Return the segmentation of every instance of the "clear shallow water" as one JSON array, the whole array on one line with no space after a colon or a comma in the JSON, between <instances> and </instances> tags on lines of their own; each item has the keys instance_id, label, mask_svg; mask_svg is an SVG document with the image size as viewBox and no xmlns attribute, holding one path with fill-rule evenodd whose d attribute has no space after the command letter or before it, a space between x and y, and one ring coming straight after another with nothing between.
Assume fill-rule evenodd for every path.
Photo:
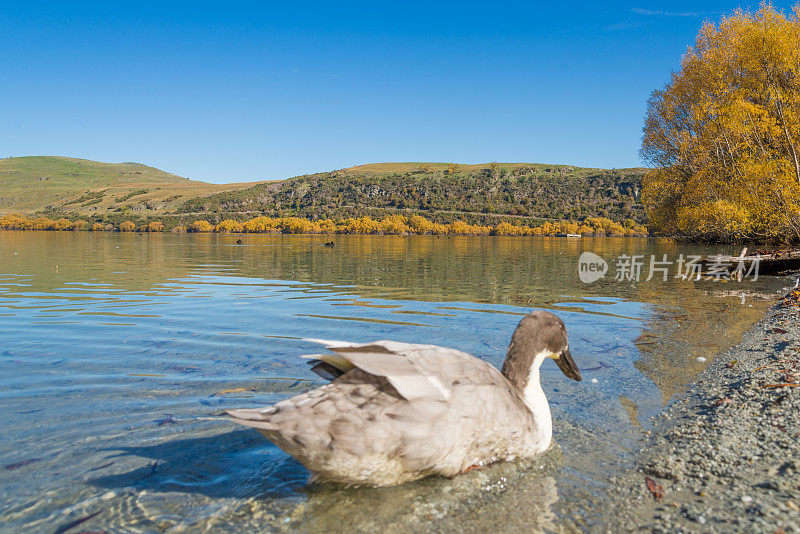
<instances>
[{"instance_id":1,"label":"clear shallow water","mask_svg":"<svg viewBox=\"0 0 800 534\"><path fill-rule=\"evenodd\" d=\"M204 528L220 531L300 529L304 530L409 528L540 528L553 530L590 525L601 511L604 480L627 465L650 416L684 388L714 354L737 341L739 334L757 319L786 282L772 277L745 283L678 282L624 283L608 280L585 286L577 278L577 256L586 249L610 259L620 254L688 254L695 250L661 241L636 239L336 237L334 249L321 246L329 237L99 234L2 232L0 238L0 413L4 426L0 450L0 530L51 532L80 518L99 513L75 529L150 532ZM516 322L534 306L556 311L567 324L573 354L585 377L580 384L565 379L550 361L543 368L543 382L554 412L557 448L539 460L493 467L450 480L433 479L382 490L305 487L306 470L254 431L240 428L217 416L222 409L272 403L321 384L298 356L320 350L302 337L364 341L383 339L441 344L462 349L499 366Z\"/></svg>"}]
</instances>

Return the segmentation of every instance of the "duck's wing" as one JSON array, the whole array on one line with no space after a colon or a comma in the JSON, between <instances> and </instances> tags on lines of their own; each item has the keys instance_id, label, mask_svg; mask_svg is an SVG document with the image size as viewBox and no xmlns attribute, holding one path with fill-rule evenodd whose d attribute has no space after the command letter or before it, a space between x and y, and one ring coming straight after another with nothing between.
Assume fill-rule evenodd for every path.
<instances>
[{"instance_id":1,"label":"duck's wing","mask_svg":"<svg viewBox=\"0 0 800 534\"><path fill-rule=\"evenodd\" d=\"M324 344L333 354L321 354L305 356L312 360L313 370L322 376L333 379L355 368L375 376L384 378L408 401L422 400L445 401L450 399L454 385L473 384L477 385L500 384L503 376L491 365L464 352L455 349L433 345L413 344L385 340L362 344L322 340L308 340Z\"/></svg>"},{"instance_id":2,"label":"duck's wing","mask_svg":"<svg viewBox=\"0 0 800 534\"><path fill-rule=\"evenodd\" d=\"M326 344L336 357L344 359L364 377L375 376L386 380L404 400L393 404L383 412L387 417L383 422L397 437L397 452L406 470L421 472L432 469L447 476L456 474L476 463L514 455L514 444L525 440L531 421L523 402L500 372L490 364L462 351L440 346L402 343L393 341L378 341L364 344L343 343ZM346 373L340 380L347 380L356 373ZM359 433L369 437L368 428Z\"/></svg>"},{"instance_id":3,"label":"duck's wing","mask_svg":"<svg viewBox=\"0 0 800 534\"><path fill-rule=\"evenodd\" d=\"M332 480L380 485L416 478L425 474L436 473L451 476L480 461L491 461L506 442L520 441L504 428L504 422L518 422L525 409L520 399L511 393L507 381L495 367L464 352L444 347L384 341L370 343L323 342L333 354L308 356L344 373L329 384L266 407L226 411L236 423L257 428L276 444L298 459L312 471Z\"/></svg>"}]
</instances>

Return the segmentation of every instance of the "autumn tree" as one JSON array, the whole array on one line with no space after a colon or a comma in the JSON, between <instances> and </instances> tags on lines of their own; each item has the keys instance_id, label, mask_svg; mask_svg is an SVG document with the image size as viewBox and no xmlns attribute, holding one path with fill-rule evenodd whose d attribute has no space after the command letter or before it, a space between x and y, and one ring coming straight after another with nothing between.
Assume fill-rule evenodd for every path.
<instances>
[{"instance_id":1,"label":"autumn tree","mask_svg":"<svg viewBox=\"0 0 800 534\"><path fill-rule=\"evenodd\" d=\"M372 234L395 235L475 235L516 236L536 236L572 233L601 236L648 236L647 229L628 219L623 225L604 217L586 219L581 223L574 221L547 221L540 227L518 226L506 220L494 227L470 224L460 220L445 224L433 222L419 215L408 217L397 214L376 221L368 217L344 219L336 222L331 219L312 221L298 217L283 217L279 218L259 217L243 223L233 220L222 221L215 227L205 220L194 221L187 229L193 232L210 232L215 230L225 232L267 232L279 231L284 234ZM67 219L54 220L42 217L33 219L21 214L0 215L0 230L58 230L83 228L82 221L71 222ZM141 227L139 231L160 232L165 229L161 221L152 221ZM120 231L134 232L137 228L133 221L125 221L119 225ZM93 232L107 229L102 223L96 222L90 228ZM185 233L187 228L179 225L172 228L172 233Z\"/></svg>"},{"instance_id":2,"label":"autumn tree","mask_svg":"<svg viewBox=\"0 0 800 534\"><path fill-rule=\"evenodd\" d=\"M649 100L641 151L642 157L654 167L644 178L642 197L652 224L666 234L713 240L750 239L799 240L800 234L800 4L788 15L764 3L757 12L737 11L717 24L706 23L664 89L655 91Z\"/></svg>"},{"instance_id":3,"label":"autumn tree","mask_svg":"<svg viewBox=\"0 0 800 534\"><path fill-rule=\"evenodd\" d=\"M220 222L214 229L215 232L220 233L241 233L244 229L243 224L236 220L231 219L227 219Z\"/></svg>"},{"instance_id":4,"label":"autumn tree","mask_svg":"<svg viewBox=\"0 0 800 534\"><path fill-rule=\"evenodd\" d=\"M200 233L205 233L213 231L213 226L207 221L203 220L199 220L194 222L189 226L189 230L193 232Z\"/></svg>"},{"instance_id":5,"label":"autumn tree","mask_svg":"<svg viewBox=\"0 0 800 534\"><path fill-rule=\"evenodd\" d=\"M256 218L246 221L243 226L244 232L255 233L268 233L277 226L277 220L266 217L256 217Z\"/></svg>"}]
</instances>

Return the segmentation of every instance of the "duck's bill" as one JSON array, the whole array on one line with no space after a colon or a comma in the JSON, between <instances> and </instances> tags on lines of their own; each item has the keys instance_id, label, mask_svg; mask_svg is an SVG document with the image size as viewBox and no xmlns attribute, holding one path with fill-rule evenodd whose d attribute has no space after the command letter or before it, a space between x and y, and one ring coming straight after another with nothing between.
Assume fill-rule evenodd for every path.
<instances>
[{"instance_id":1,"label":"duck's bill","mask_svg":"<svg viewBox=\"0 0 800 534\"><path fill-rule=\"evenodd\" d=\"M578 381L582 380L582 376L569 351L569 349L566 349L558 355L555 359L558 366L565 375L569 378Z\"/></svg>"}]
</instances>

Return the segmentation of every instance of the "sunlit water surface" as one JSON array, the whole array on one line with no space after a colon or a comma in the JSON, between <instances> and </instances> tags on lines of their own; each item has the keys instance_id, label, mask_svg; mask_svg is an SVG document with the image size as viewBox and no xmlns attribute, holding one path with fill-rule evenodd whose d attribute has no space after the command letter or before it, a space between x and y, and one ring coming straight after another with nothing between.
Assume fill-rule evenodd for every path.
<instances>
[{"instance_id":1,"label":"sunlit water surface","mask_svg":"<svg viewBox=\"0 0 800 534\"><path fill-rule=\"evenodd\" d=\"M737 342L740 334L761 315L787 280L763 277L756 282L728 283L674 281L617 282L610 276L589 286L578 280L577 257L588 249L611 261L621 254L688 254L699 250L651 239L335 237L335 248L322 246L328 236L242 236L0 232L0 421L0 530L53 533L87 517L74 530L138 531L377 530L556 530L590 526L601 513L607 478L628 466L648 421L721 350ZM269 404L322 384L299 356L320 350L303 337L366 341L383 339L440 344L461 349L499 366L516 322L533 307L554 310L567 324L573 356L583 370L584 382L569 382L550 361L543 366L543 380L554 414L556 447L540 459L495 466L450 480L432 479L387 489L346 489L327 486L305 487L308 471L253 430L237 427L218 415L222 409Z\"/></svg>"}]
</instances>

